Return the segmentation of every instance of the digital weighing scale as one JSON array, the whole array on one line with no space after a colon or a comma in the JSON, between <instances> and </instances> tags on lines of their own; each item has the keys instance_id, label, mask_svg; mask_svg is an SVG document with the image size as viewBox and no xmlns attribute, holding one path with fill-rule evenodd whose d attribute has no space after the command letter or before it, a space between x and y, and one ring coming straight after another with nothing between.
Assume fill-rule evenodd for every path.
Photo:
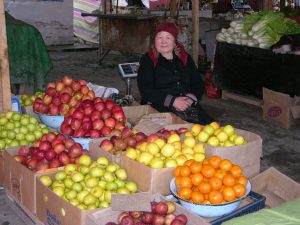
<instances>
[{"instance_id":1,"label":"digital weighing scale","mask_svg":"<svg viewBox=\"0 0 300 225\"><path fill-rule=\"evenodd\" d=\"M131 93L131 78L136 78L137 76L137 72L139 64L138 62L134 62L130 63L123 63L118 65L119 70L121 77L125 80L126 84L126 91L125 98L129 100L131 102L133 102L133 97Z\"/></svg>"}]
</instances>

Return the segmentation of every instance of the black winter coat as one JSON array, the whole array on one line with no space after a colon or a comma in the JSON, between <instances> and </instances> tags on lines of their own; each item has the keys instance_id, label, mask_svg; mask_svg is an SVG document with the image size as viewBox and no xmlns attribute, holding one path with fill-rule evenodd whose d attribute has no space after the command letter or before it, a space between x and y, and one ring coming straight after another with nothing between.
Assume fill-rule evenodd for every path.
<instances>
[{"instance_id":1,"label":"black winter coat","mask_svg":"<svg viewBox=\"0 0 300 225\"><path fill-rule=\"evenodd\" d=\"M173 60L168 60L159 54L157 65L155 66L147 53L141 57L137 80L140 93L142 97L142 104L151 103L154 108L161 112L166 112L170 111L176 97L180 96L184 96L190 93L197 97L198 100L200 100L204 90L204 82L193 61L189 54L186 65L185 66L175 53Z\"/></svg>"}]
</instances>

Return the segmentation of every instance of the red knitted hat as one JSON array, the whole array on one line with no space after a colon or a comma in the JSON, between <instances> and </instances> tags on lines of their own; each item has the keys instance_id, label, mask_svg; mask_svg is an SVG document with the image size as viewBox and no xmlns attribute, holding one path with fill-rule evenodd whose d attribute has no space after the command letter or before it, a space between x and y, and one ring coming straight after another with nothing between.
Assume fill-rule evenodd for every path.
<instances>
[{"instance_id":1,"label":"red knitted hat","mask_svg":"<svg viewBox=\"0 0 300 225\"><path fill-rule=\"evenodd\" d=\"M165 31L171 34L172 34L172 36L176 39L178 34L178 30L176 25L174 23L168 22L161 22L163 23L159 23L156 27L155 32L155 37L157 34L158 33L162 31Z\"/></svg>"}]
</instances>

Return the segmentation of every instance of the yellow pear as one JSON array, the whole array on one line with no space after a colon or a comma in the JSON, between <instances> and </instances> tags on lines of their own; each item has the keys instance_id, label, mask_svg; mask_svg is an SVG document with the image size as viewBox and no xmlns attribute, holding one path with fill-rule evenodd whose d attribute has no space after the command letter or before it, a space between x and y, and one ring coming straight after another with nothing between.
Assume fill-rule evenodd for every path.
<instances>
[{"instance_id":1,"label":"yellow pear","mask_svg":"<svg viewBox=\"0 0 300 225\"><path fill-rule=\"evenodd\" d=\"M176 142L180 141L180 136L179 135L175 133L176 134L172 134L168 137L167 142L168 143L170 144Z\"/></svg>"}]
</instances>

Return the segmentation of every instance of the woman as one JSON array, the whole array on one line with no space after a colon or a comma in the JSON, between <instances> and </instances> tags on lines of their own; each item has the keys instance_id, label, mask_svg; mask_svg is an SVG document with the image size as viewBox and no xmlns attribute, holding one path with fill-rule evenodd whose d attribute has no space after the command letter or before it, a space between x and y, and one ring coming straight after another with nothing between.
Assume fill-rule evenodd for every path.
<instances>
[{"instance_id":1,"label":"woman","mask_svg":"<svg viewBox=\"0 0 300 225\"><path fill-rule=\"evenodd\" d=\"M185 52L183 45L176 41L178 33L177 27L174 23L164 22L157 25L155 31L155 40L154 47L150 48L148 52L141 58L138 74L138 85L142 98L142 104L149 103L160 112L168 112L172 111L179 115L183 115L182 118L190 122L205 124L208 124L214 120L197 104L203 93L204 87L203 81L190 55ZM186 118L185 112L188 112L191 108L195 109L196 104L197 106L197 114L196 118Z\"/></svg>"}]
</instances>

